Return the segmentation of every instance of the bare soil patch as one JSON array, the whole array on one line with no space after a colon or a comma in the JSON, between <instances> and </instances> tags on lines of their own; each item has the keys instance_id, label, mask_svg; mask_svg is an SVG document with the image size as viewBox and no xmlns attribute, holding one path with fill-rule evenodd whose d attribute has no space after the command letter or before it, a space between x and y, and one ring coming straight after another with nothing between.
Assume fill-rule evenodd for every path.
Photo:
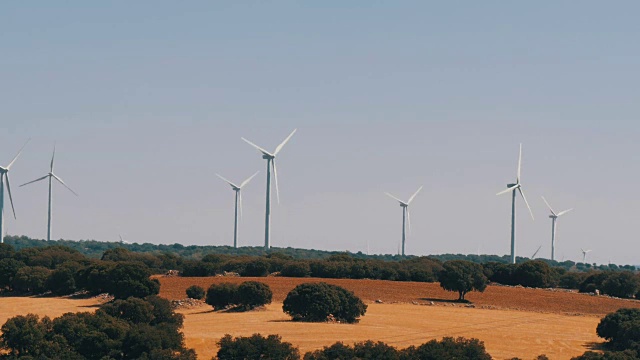
<instances>
[{"instance_id":1,"label":"bare soil patch","mask_svg":"<svg viewBox=\"0 0 640 360\"><path fill-rule=\"evenodd\" d=\"M240 283L249 280L258 281L268 284L274 293L273 302L282 302L290 290L301 283L322 281L349 289L366 302L372 302L379 299L386 303L411 303L426 304L432 302L447 306L446 300L457 300L457 293L443 291L438 283L404 282L373 280L300 278L269 277L253 278L221 277L162 277L158 277L161 283L160 295L171 300L185 299L185 289L191 285L198 285L206 289L212 284L224 282ZM623 307L631 307L640 308L640 301L609 298L556 290L534 289L516 287L488 286L484 293L472 292L465 297L478 308L506 309L563 314L602 316Z\"/></svg>"}]
</instances>

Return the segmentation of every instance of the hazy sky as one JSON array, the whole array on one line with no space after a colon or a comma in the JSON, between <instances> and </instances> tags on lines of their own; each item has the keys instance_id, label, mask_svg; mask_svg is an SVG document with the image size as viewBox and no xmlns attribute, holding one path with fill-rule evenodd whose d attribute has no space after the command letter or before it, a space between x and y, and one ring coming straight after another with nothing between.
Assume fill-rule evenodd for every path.
<instances>
[{"instance_id":1,"label":"hazy sky","mask_svg":"<svg viewBox=\"0 0 640 360\"><path fill-rule=\"evenodd\" d=\"M33 139L10 172L18 220L11 218L5 206L8 233L46 238L46 181L21 188L17 185L47 174L53 143L57 141L56 173L80 194L78 198L59 185L55 185L53 238L117 241L119 233L130 242L232 245L233 191L214 175L218 173L237 182L260 170L259 176L245 188L240 245L263 245L265 162L257 151L240 140L241 135L272 151L295 127L299 130L277 158L282 203L272 211L272 246L359 251L396 254L401 231L401 208L384 191L406 199L422 184L426 187L411 206L413 231L407 242L407 253L418 255L440 253L509 253L510 197L494 195L515 179L518 144L523 143L522 183L537 219L533 222L518 199L518 256L531 256L541 244L540 256L549 258L551 222L541 194L558 210L576 208L558 222L557 258L581 259L580 248L593 249L591 261L640 264L638 237L639 214L640 88L639 3L635 1L473 2L344 1L272 2L154 1L66 2L32 1L0 4L0 163L5 166L28 137Z\"/></svg>"}]
</instances>

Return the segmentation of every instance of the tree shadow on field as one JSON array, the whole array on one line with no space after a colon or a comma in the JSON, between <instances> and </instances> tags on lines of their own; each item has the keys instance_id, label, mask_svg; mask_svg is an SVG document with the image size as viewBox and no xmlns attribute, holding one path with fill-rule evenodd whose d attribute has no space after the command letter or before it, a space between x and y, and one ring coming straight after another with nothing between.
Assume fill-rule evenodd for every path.
<instances>
[{"instance_id":1,"label":"tree shadow on field","mask_svg":"<svg viewBox=\"0 0 640 360\"><path fill-rule=\"evenodd\" d=\"M586 349L591 350L598 350L602 351L607 350L605 342L588 342L583 345Z\"/></svg>"},{"instance_id":2,"label":"tree shadow on field","mask_svg":"<svg viewBox=\"0 0 640 360\"><path fill-rule=\"evenodd\" d=\"M219 312L221 311L217 311L213 309L211 309L209 310L200 311L195 313L193 314L206 314Z\"/></svg>"},{"instance_id":3,"label":"tree shadow on field","mask_svg":"<svg viewBox=\"0 0 640 360\"><path fill-rule=\"evenodd\" d=\"M468 300L449 299L431 298L421 298L418 300L427 301L428 301L436 303L444 303L463 304L472 304L472 302Z\"/></svg>"}]
</instances>

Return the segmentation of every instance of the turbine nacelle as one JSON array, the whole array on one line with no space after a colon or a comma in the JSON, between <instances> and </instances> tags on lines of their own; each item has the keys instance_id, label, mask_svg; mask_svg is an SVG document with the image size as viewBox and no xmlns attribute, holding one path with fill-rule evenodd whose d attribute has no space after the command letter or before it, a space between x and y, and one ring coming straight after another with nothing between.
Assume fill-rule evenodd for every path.
<instances>
[{"instance_id":1,"label":"turbine nacelle","mask_svg":"<svg viewBox=\"0 0 640 360\"><path fill-rule=\"evenodd\" d=\"M3 174L8 172L8 169L4 168L5 167L0 166L0 173Z\"/></svg>"}]
</instances>

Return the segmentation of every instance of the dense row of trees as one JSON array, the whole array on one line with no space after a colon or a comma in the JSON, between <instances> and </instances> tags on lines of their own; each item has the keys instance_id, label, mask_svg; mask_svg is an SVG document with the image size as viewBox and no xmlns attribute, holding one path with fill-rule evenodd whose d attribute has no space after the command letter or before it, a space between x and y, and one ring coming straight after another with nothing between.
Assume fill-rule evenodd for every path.
<instances>
[{"instance_id":1,"label":"dense row of trees","mask_svg":"<svg viewBox=\"0 0 640 360\"><path fill-rule=\"evenodd\" d=\"M401 350L385 343L368 341L357 343L352 346L339 342L316 351L305 353L303 360L343 360L347 359L366 360L448 360L461 359L490 360L491 356L487 353L483 342L476 339L454 338L445 337L441 340L432 340L419 346L412 346ZM301 360L300 351L290 343L282 341L281 337L277 335L271 335L264 337L257 333L252 336L231 338L230 334L221 339L218 344L220 348L217 355L217 359L224 360L251 359L291 360Z\"/></svg>"},{"instance_id":2,"label":"dense row of trees","mask_svg":"<svg viewBox=\"0 0 640 360\"><path fill-rule=\"evenodd\" d=\"M105 253L102 260L88 258L75 250L61 246L56 246L33 248L27 248L17 251L7 244L0 244L0 290L13 292L37 294L49 291L56 295L65 295L84 290L94 293L110 293L120 300L131 296L142 297L159 293L159 281L149 279L153 271L142 261L133 261L129 259L111 259L112 253L122 253L123 249L118 249Z\"/></svg>"},{"instance_id":3,"label":"dense row of trees","mask_svg":"<svg viewBox=\"0 0 640 360\"><path fill-rule=\"evenodd\" d=\"M183 324L183 316L172 311L169 301L155 296L149 296L144 299L134 298L113 301L104 305L94 313L68 313L52 320L47 317L41 319L36 315L30 314L18 316L10 319L2 326L0 339L1 359L67 359L71 360L92 359L117 359L196 360L196 355L193 350L185 348L183 335L180 331Z\"/></svg>"},{"instance_id":4,"label":"dense row of trees","mask_svg":"<svg viewBox=\"0 0 640 360\"><path fill-rule=\"evenodd\" d=\"M134 253L145 253L155 255L170 254L174 256L186 259L201 259L210 254L261 257L277 252L293 259L326 259L334 255L344 254L345 252L316 250L311 249L281 248L274 247L266 251L263 246L234 248L230 246L198 246L194 245L186 246L177 243L166 245L165 244L106 242L91 240L72 241L63 239L52 241L33 239L23 236L5 236L5 243L12 245L17 251L25 248L44 247L56 245L71 248L88 257L101 258L105 252L112 249L123 248ZM540 259L553 267L559 267L567 270L574 269L580 271L603 270L626 270L633 271L637 268L632 265L600 265L584 263L576 263L572 261L553 261L545 259ZM509 256L460 254L442 254L429 256L442 262L452 260L465 260L481 264L490 262L509 263ZM390 254L380 255L368 255L361 252L348 253L351 258L387 261L397 261L415 258L415 256L404 256ZM517 263L528 262L530 258L517 257Z\"/></svg>"}]
</instances>

